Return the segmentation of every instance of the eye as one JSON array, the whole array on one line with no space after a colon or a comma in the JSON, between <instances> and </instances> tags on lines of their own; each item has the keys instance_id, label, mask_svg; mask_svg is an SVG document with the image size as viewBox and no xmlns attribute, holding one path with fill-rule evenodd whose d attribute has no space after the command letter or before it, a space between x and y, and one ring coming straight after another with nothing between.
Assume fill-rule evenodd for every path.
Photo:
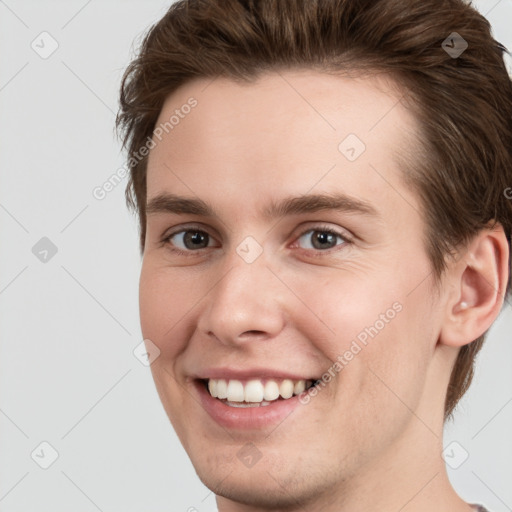
<instances>
[{"instance_id":1,"label":"eye","mask_svg":"<svg viewBox=\"0 0 512 512\"><path fill-rule=\"evenodd\" d=\"M186 254L199 249L204 249L213 246L209 243L214 240L207 232L196 228L188 228L177 231L166 236L161 241L166 244L170 244L175 252Z\"/></svg>"},{"instance_id":2,"label":"eye","mask_svg":"<svg viewBox=\"0 0 512 512\"><path fill-rule=\"evenodd\" d=\"M169 246L172 251L180 255L189 256L193 256L199 253L201 249L206 249L210 247L216 247L214 238L207 232L201 229L194 227L190 227L176 231L164 236L162 243ZM352 242L344 232L339 232L327 226L314 226L304 231L303 231L294 243L292 247L298 246L304 249L325 253L338 246L344 246Z\"/></svg>"},{"instance_id":3,"label":"eye","mask_svg":"<svg viewBox=\"0 0 512 512\"><path fill-rule=\"evenodd\" d=\"M305 231L299 236L298 241L303 240L305 244L305 249L311 249L325 252L339 245L345 245L350 243L348 236L331 228L323 226L315 226ZM338 245L337 240L342 240Z\"/></svg>"}]
</instances>

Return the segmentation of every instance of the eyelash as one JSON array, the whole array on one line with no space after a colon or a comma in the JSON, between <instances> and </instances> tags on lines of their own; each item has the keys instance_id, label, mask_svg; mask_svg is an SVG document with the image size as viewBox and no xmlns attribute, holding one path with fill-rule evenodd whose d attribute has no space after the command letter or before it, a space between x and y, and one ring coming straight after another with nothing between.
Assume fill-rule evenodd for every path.
<instances>
[{"instance_id":1,"label":"eyelash","mask_svg":"<svg viewBox=\"0 0 512 512\"><path fill-rule=\"evenodd\" d=\"M300 233L296 239L297 241L299 239L309 232L318 232L331 234L342 239L343 243L331 248L325 250L315 249L302 249L308 252L313 251L312 256L317 257L325 254L329 254L334 251L340 250L339 247L343 247L352 243L352 239L344 233L339 232L327 226L317 225L318 226L309 227ZM208 232L197 226L191 226L186 228L175 231L163 237L161 241L164 245L171 245L170 241L176 234L191 232L199 232L211 236ZM185 251L173 246L169 249L180 256L193 257L208 247L195 250L189 250Z\"/></svg>"}]
</instances>

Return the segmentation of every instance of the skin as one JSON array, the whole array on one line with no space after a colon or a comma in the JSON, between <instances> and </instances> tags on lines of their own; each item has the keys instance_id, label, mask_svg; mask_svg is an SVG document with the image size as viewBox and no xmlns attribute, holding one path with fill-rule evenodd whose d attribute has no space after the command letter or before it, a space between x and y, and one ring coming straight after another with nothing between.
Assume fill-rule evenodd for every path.
<instances>
[{"instance_id":1,"label":"skin","mask_svg":"<svg viewBox=\"0 0 512 512\"><path fill-rule=\"evenodd\" d=\"M219 512L280 511L395 512L444 510L469 512L472 508L455 493L447 478L442 452L443 406L450 373L460 347L484 333L497 316L503 301L508 246L500 227L483 231L451 265L436 289L422 236L425 229L419 197L405 185L392 150L415 144L411 136L419 130L414 117L398 100L401 95L393 81L383 75L358 79L329 76L310 69L263 74L256 83L242 84L222 78L193 80L167 98L158 122L164 122L193 95L199 104L149 152L147 183L148 201L165 192L207 201L217 210L218 218L160 212L148 215L140 288L141 332L162 351L151 367L161 401L202 482L216 493ZM246 431L225 429L212 420L195 397L190 376L206 366L269 366L320 377L349 347L357 335L398 302L402 309L310 402L300 406L277 427ZM368 202L377 210L378 218L333 210L268 219L260 214L261 207L285 197L336 191ZM164 235L195 226L209 235L203 249L184 245L183 232L164 243ZM337 148L350 132L365 143L367 149L352 163ZM327 249L312 246L318 224L351 235L350 241L336 236ZM250 265L235 250L248 235L257 240L264 252ZM263 457L248 469L236 455L247 442L254 443ZM172 251L177 248L190 252L189 257Z\"/></svg>"}]
</instances>

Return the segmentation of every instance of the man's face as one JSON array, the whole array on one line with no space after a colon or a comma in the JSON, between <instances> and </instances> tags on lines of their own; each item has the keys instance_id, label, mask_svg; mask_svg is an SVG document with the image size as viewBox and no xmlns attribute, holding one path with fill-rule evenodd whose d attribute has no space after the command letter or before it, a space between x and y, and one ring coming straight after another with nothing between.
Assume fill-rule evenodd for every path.
<instances>
[{"instance_id":1,"label":"man's face","mask_svg":"<svg viewBox=\"0 0 512 512\"><path fill-rule=\"evenodd\" d=\"M267 74L251 85L220 79L191 81L166 100L157 125L167 122L178 108L179 119L150 152L147 177L148 217L140 290L142 334L162 351L151 367L162 403L201 480L216 493L237 501L265 506L306 501L340 488L341 482L354 482L398 457L406 458L411 448L403 439L433 437L417 418L418 411L437 425L441 421L443 396L449 376L439 373L437 387L430 387L441 321L437 295L433 294L431 269L423 243L424 225L417 196L406 188L393 154L409 144L416 125L413 117L398 101L400 96L385 79L343 79L307 70ZM317 209L304 202L280 215L267 216L264 211L289 199L313 195L345 196L339 209ZM162 196L170 194L207 203L214 212L179 213ZM286 396L291 388L288 379L301 391L300 380L321 381L313 391L271 401L277 387ZM205 383L209 378L227 381L220 386L221 397L228 387L232 404L210 396ZM241 408L243 395L257 402L267 395L269 404ZM198 103L192 108L182 108L192 96Z\"/></svg>"}]
</instances>

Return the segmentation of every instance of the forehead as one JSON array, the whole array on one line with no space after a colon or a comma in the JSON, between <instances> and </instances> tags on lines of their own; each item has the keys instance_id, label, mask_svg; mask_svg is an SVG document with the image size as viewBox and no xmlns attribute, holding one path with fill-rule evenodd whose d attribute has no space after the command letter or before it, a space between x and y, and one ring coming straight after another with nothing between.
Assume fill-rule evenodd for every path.
<instances>
[{"instance_id":1,"label":"forehead","mask_svg":"<svg viewBox=\"0 0 512 512\"><path fill-rule=\"evenodd\" d=\"M335 190L375 199L377 195L394 199L389 186L400 186L401 178L395 156L413 147L412 139L417 127L413 117L401 103L401 92L396 83L384 74L363 78L352 78L331 75L309 70L291 70L264 74L252 83L238 82L222 77L194 80L184 85L167 98L156 125L162 129L149 156L147 181L148 199L164 191L208 199L214 197L230 206L239 197L244 198L246 208L251 208L246 199L276 196L280 190L287 194L303 194L314 188L316 193Z\"/></svg>"}]
</instances>

